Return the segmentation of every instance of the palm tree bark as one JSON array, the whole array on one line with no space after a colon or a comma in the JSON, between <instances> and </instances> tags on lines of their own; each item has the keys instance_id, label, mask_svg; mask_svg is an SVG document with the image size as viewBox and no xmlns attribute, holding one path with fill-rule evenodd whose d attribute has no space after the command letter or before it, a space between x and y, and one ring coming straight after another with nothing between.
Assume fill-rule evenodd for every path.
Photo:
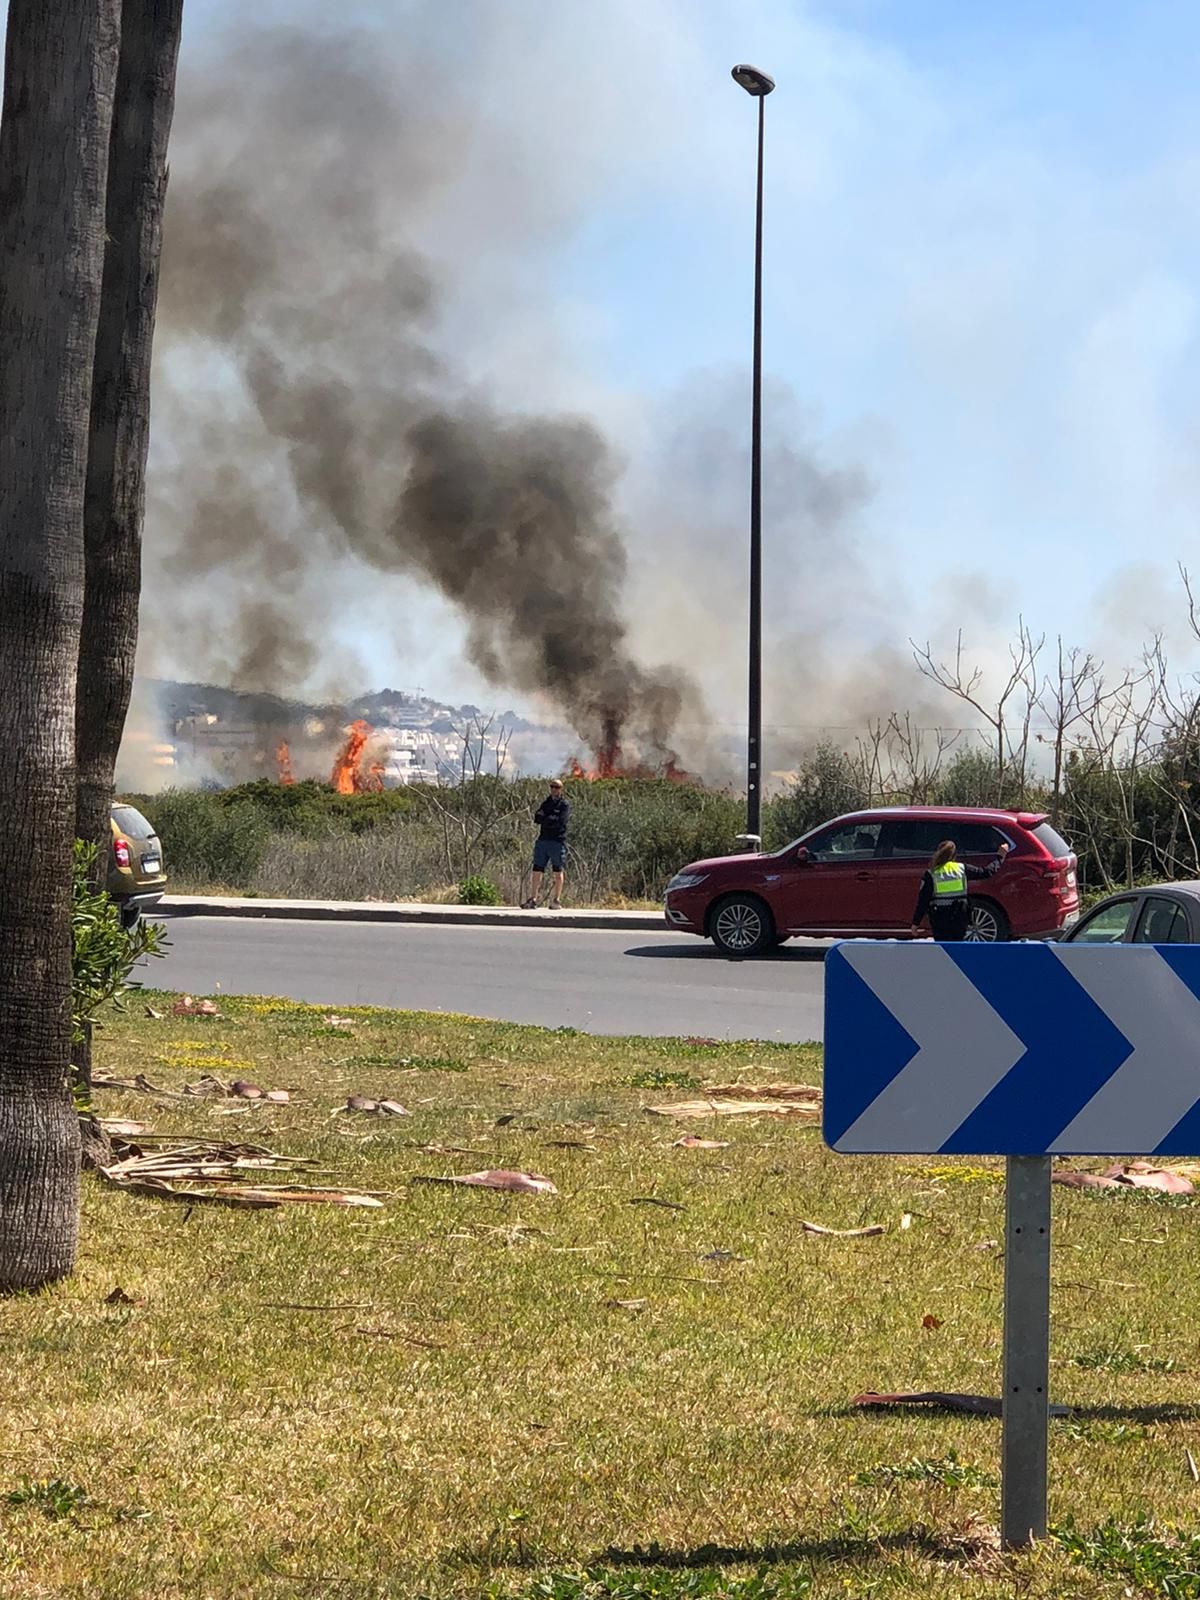
<instances>
[{"instance_id":1,"label":"palm tree bark","mask_svg":"<svg viewBox=\"0 0 1200 1600\"><path fill-rule=\"evenodd\" d=\"M84 519L85 591L76 693L76 835L97 845L96 878L102 886L110 853L109 813L118 755L132 688L137 642L146 464L149 444L151 363L158 290L169 137L173 116L183 0L123 0L116 94L109 147L104 270L95 352ZM108 1152L94 1118L83 1119L85 1165L99 1164ZM71 1052L76 1079L86 1091L91 1079L91 1028Z\"/></svg>"},{"instance_id":2,"label":"palm tree bark","mask_svg":"<svg viewBox=\"0 0 1200 1600\"><path fill-rule=\"evenodd\" d=\"M11 0L7 24L3 109L0 119L0 702L5 758L0 765L0 813L5 819L5 849L0 854L0 1291L34 1287L70 1273L78 1246L79 1132L66 1081L70 1042L70 876L75 814L74 706L84 582L83 512L93 360L103 272L105 185L119 39L120 0Z\"/></svg>"},{"instance_id":3,"label":"palm tree bark","mask_svg":"<svg viewBox=\"0 0 1200 1600\"><path fill-rule=\"evenodd\" d=\"M84 523L85 594L76 700L76 836L98 844L101 872L108 860L108 819L116 764L133 682L141 575L141 545L150 421L150 382L167 170L183 0L123 0L120 55L109 152L103 285L95 354Z\"/></svg>"}]
</instances>

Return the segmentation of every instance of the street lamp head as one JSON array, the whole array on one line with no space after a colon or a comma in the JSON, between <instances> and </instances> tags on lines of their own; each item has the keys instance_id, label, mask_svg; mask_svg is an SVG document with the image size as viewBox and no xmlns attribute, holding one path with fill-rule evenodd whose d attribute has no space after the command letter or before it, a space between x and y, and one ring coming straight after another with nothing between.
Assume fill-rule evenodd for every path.
<instances>
[{"instance_id":1,"label":"street lamp head","mask_svg":"<svg viewBox=\"0 0 1200 1600\"><path fill-rule=\"evenodd\" d=\"M754 67L746 64L739 64L732 69L732 76L739 85L754 97L762 97L768 95L775 87L775 81L770 76Z\"/></svg>"}]
</instances>

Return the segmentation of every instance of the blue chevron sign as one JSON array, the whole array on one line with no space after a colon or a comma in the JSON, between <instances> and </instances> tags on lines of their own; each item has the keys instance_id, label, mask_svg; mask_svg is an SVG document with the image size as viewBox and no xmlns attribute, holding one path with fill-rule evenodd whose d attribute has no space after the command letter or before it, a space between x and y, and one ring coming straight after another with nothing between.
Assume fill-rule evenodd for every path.
<instances>
[{"instance_id":1,"label":"blue chevron sign","mask_svg":"<svg viewBox=\"0 0 1200 1600\"><path fill-rule=\"evenodd\" d=\"M846 941L830 950L825 963L825 1055L824 1138L841 1152L996 1155L1200 1155L1200 945L940 944L924 941Z\"/></svg>"}]
</instances>

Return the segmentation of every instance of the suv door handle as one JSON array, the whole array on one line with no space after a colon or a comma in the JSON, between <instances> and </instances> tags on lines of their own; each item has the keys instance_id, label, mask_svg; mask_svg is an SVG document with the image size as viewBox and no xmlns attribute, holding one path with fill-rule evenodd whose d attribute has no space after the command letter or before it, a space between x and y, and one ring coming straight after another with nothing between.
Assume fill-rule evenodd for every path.
<instances>
[{"instance_id":1,"label":"suv door handle","mask_svg":"<svg viewBox=\"0 0 1200 1600\"><path fill-rule=\"evenodd\" d=\"M874 873L866 871L860 871L855 875L857 881L871 881L874 877Z\"/></svg>"}]
</instances>

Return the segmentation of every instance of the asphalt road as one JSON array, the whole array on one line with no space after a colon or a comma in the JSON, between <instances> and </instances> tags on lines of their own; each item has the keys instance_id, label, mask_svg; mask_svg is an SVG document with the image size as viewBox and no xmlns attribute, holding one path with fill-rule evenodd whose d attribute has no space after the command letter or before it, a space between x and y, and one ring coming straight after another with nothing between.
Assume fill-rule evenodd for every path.
<instances>
[{"instance_id":1,"label":"asphalt road","mask_svg":"<svg viewBox=\"0 0 1200 1600\"><path fill-rule=\"evenodd\" d=\"M699 1036L804 1041L821 1037L823 993L821 953L790 945L761 961L729 962L693 936L549 928L469 928L396 924L325 923L188 917L167 919L171 954L143 974L150 985L201 995L225 993L277 995L330 1006L370 1004L463 1014L606 1034Z\"/></svg>"}]
</instances>

